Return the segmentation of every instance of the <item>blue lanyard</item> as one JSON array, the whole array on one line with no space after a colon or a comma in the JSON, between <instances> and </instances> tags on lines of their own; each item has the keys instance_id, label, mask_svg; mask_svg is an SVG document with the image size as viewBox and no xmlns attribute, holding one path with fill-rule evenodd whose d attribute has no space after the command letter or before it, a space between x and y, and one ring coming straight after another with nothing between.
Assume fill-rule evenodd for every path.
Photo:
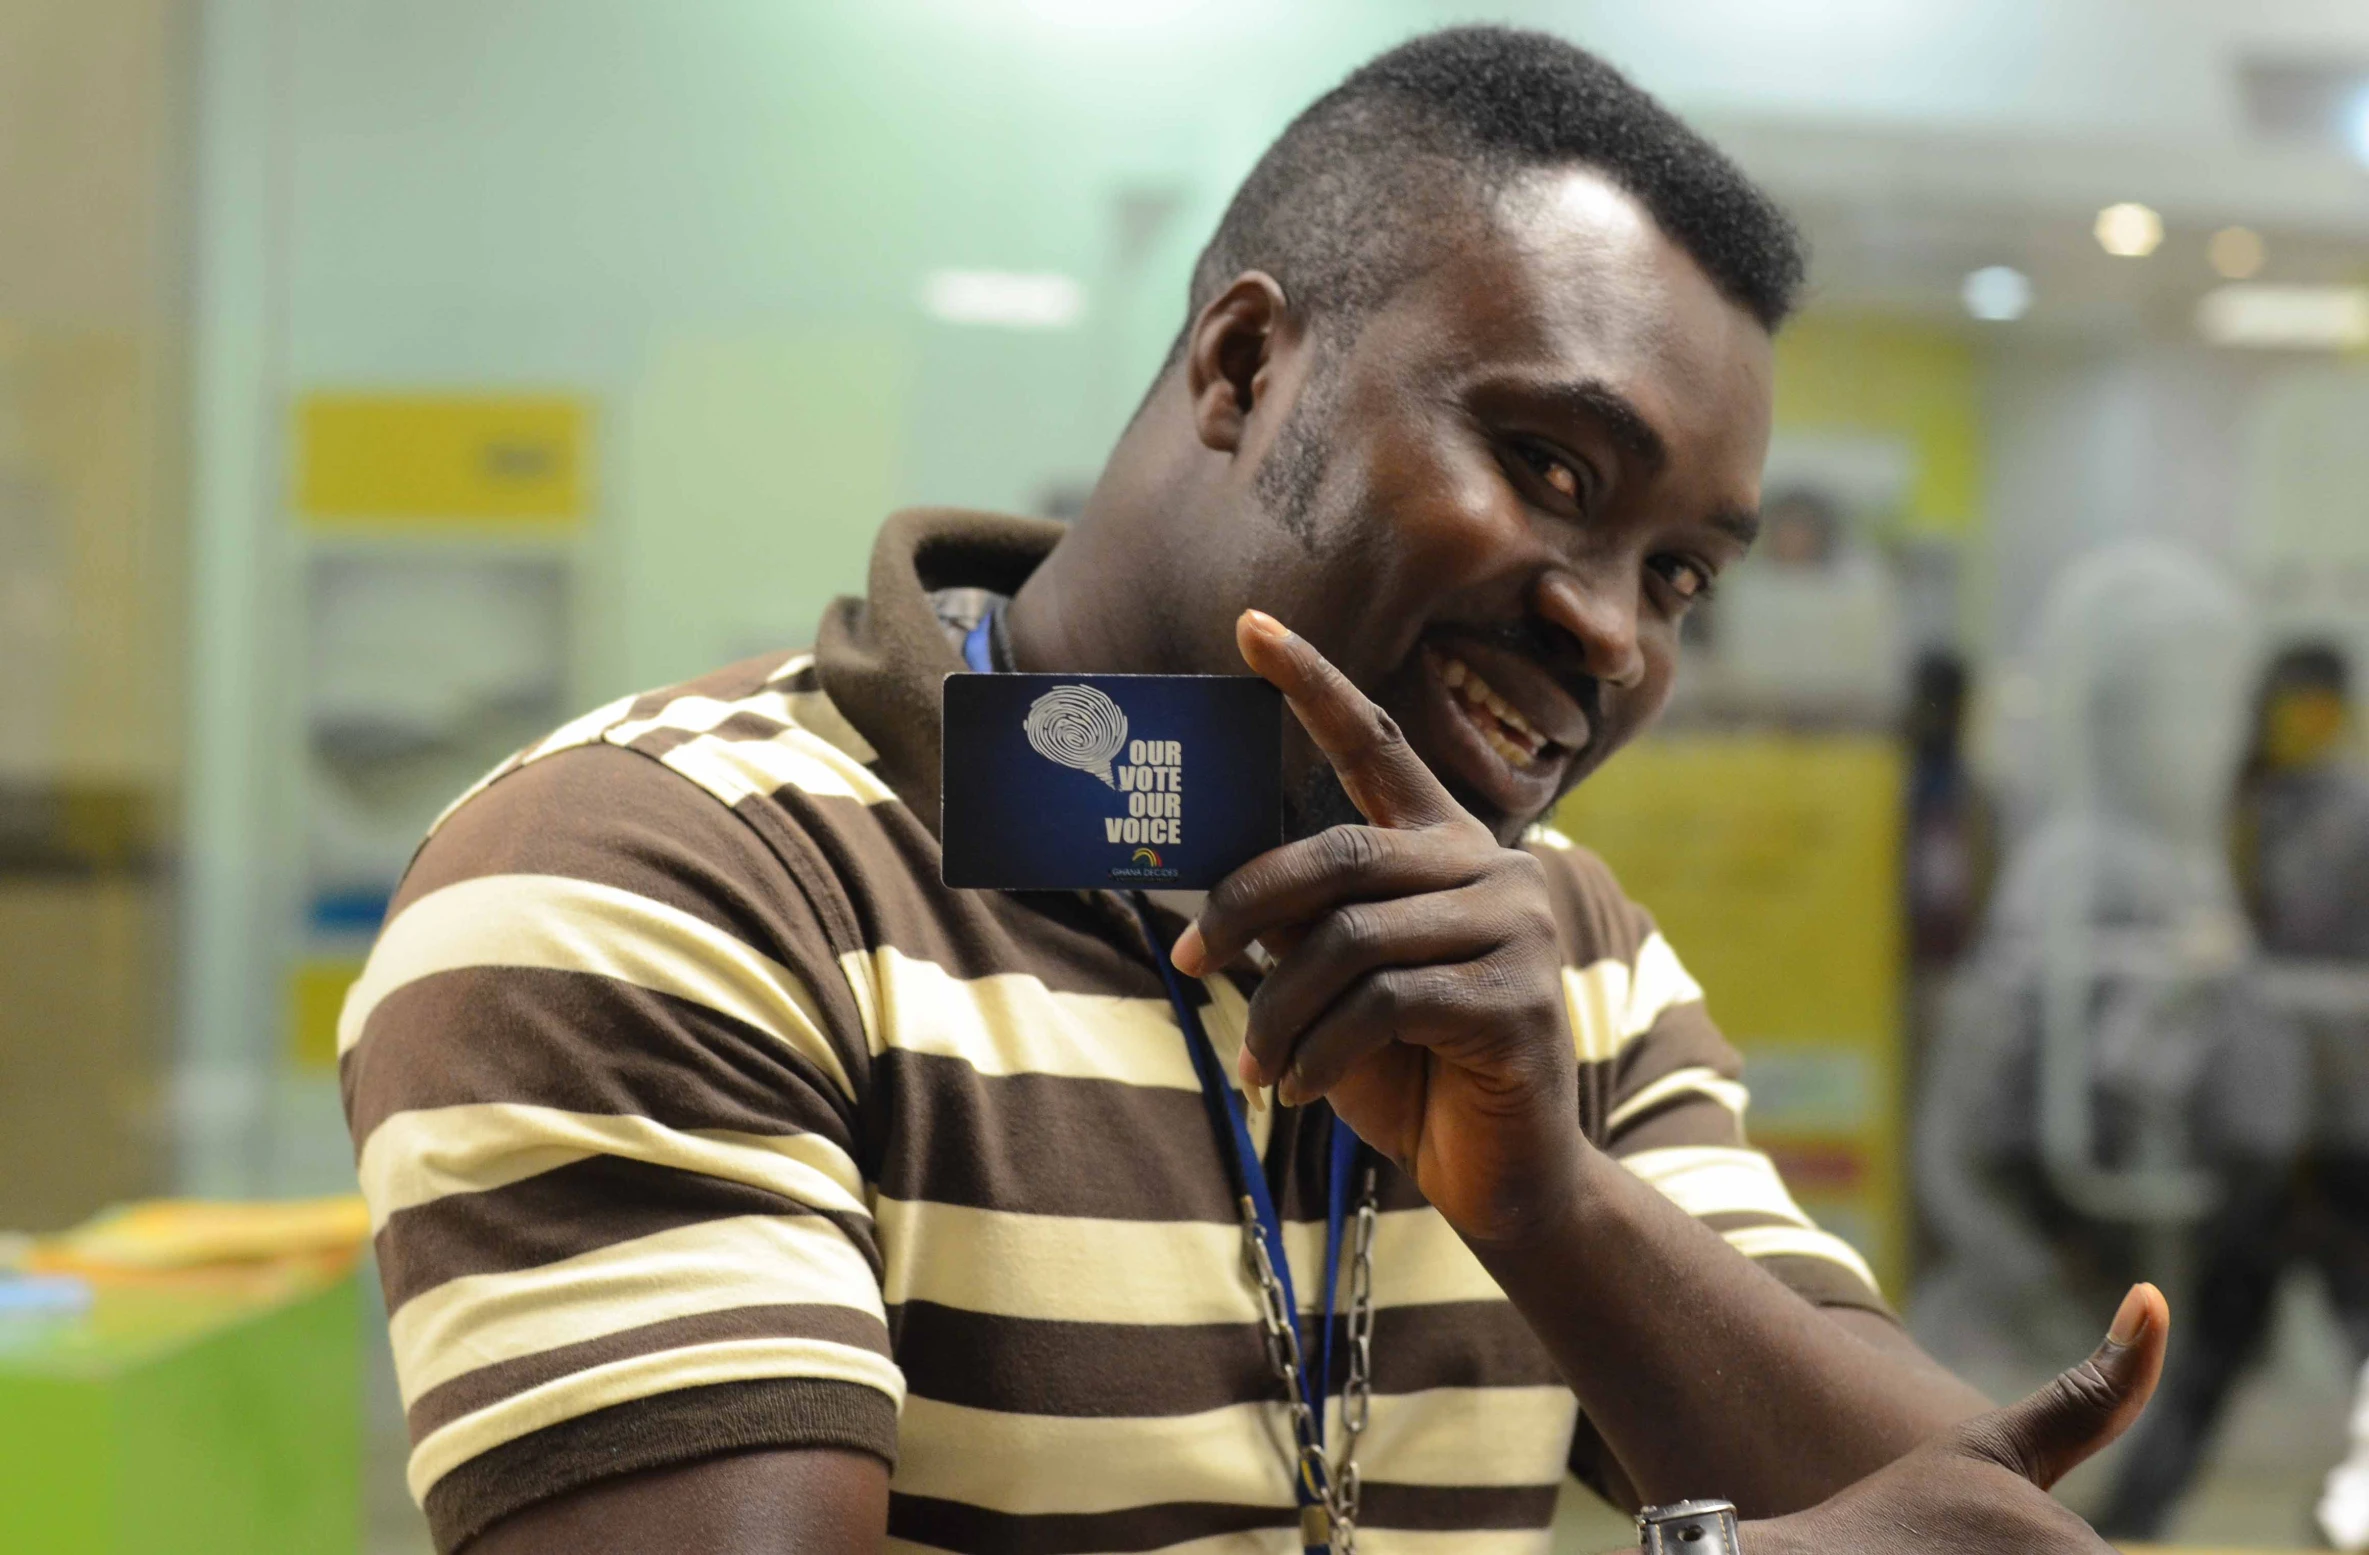
<instances>
[{"instance_id":1,"label":"blue lanyard","mask_svg":"<svg viewBox=\"0 0 2369 1555\"><path fill-rule=\"evenodd\" d=\"M968 669L980 673L994 673L994 667L990 643L990 634L993 612L989 610L966 635L963 646L963 655Z\"/></svg>"},{"instance_id":2,"label":"blue lanyard","mask_svg":"<svg viewBox=\"0 0 2369 1555\"><path fill-rule=\"evenodd\" d=\"M1181 976L1167 959L1147 900L1138 892L1131 896L1187 1046L1221 1151L1229 1139L1236 1193L1251 1200L1260 1235L1296 1328L1300 1312L1279 1216L1245 1114L1193 1004L1185 995ZM1312 1376L1302 1360L1299 1401L1310 1408L1317 1447L1323 1447L1331 1377L1340 1256L1361 1143L1354 1132L1334 1118L1330 1123L1325 1280L1318 1367ZM963 655L967 668L980 673L994 673L990 611L964 636ZM1313 1485L1300 1465L1295 1441L1292 1476L1300 1508L1322 1506L1321 1487ZM1301 1356L1310 1354L1302 1332ZM1309 1544L1308 1551L1321 1551L1327 1546Z\"/></svg>"},{"instance_id":3,"label":"blue lanyard","mask_svg":"<svg viewBox=\"0 0 2369 1555\"><path fill-rule=\"evenodd\" d=\"M1260 1236L1296 1327L1300 1311L1279 1217L1244 1113L1196 1010L1184 993L1181 976L1164 955L1148 902L1137 892L1131 898L1157 961L1167 993L1187 1043L1206 1107L1221 1143L1231 1139L1236 1191L1252 1203ZM1332 1367L1339 1266L1352 1183L1362 1143L1336 1116L1330 1120L1326 1255L1321 1341L1314 1348L1319 1363L1312 1376L1303 1359L1300 1400L1310 1408L1316 1445L1323 1447ZM1322 1506L1321 1487L1312 1485L1298 1462L1295 1443L1293 1480L1300 1507ZM1312 1352L1301 1333L1303 1358ZM1326 1546L1307 1545L1312 1552Z\"/></svg>"}]
</instances>

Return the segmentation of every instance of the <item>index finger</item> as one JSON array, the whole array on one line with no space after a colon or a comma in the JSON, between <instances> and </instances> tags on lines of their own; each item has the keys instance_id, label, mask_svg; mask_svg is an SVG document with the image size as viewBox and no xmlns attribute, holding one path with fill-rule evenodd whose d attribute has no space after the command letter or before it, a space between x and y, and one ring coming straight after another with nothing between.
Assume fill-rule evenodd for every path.
<instances>
[{"instance_id":1,"label":"index finger","mask_svg":"<svg viewBox=\"0 0 2369 1555\"><path fill-rule=\"evenodd\" d=\"M1262 611L1246 609L1237 620L1237 643L1248 665L1282 692L1294 715L1333 768L1351 800L1370 823L1386 828L1417 828L1466 818L1465 813L1408 743L1394 721L1310 644Z\"/></svg>"}]
</instances>

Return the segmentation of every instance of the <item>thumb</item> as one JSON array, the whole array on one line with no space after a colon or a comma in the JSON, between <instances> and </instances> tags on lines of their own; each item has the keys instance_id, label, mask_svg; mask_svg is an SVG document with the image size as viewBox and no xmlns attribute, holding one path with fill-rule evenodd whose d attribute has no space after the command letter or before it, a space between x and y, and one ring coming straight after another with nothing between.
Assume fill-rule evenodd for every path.
<instances>
[{"instance_id":1,"label":"thumb","mask_svg":"<svg viewBox=\"0 0 2369 1555\"><path fill-rule=\"evenodd\" d=\"M2152 1283L2133 1286L2118 1310L2104 1342L2084 1361L2021 1401L1975 1419L1958 1428L1960 1450L2009 1468L2043 1490L2119 1436L2137 1418L2154 1390L2161 1371L2169 1324L2168 1304Z\"/></svg>"}]
</instances>

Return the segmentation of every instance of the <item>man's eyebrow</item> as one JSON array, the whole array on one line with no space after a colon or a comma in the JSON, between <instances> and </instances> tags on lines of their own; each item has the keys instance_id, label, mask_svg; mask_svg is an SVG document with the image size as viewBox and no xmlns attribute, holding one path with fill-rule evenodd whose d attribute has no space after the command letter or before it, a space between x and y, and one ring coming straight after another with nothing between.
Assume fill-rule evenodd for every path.
<instances>
[{"instance_id":1,"label":"man's eyebrow","mask_svg":"<svg viewBox=\"0 0 2369 1555\"><path fill-rule=\"evenodd\" d=\"M1530 391L1547 405L1562 412L1592 419L1602 424L1618 444L1652 470L1658 471L1668 464L1668 446L1659 432L1629 398L1599 379L1537 385Z\"/></svg>"}]
</instances>

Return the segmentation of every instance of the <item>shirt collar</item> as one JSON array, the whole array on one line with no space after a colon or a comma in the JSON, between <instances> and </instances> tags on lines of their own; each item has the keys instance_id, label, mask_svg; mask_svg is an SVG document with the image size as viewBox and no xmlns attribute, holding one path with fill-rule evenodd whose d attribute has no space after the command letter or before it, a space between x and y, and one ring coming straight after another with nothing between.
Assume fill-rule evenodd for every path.
<instances>
[{"instance_id":1,"label":"shirt collar","mask_svg":"<svg viewBox=\"0 0 2369 1555\"><path fill-rule=\"evenodd\" d=\"M1065 530L1058 522L944 509L922 509L896 513L883 526L873 547L866 595L835 599L824 615L816 646L816 674L838 710L878 752L875 771L934 836L939 829L941 681L966 667L931 597L942 590L972 589L1005 596L1015 593Z\"/></svg>"}]
</instances>

